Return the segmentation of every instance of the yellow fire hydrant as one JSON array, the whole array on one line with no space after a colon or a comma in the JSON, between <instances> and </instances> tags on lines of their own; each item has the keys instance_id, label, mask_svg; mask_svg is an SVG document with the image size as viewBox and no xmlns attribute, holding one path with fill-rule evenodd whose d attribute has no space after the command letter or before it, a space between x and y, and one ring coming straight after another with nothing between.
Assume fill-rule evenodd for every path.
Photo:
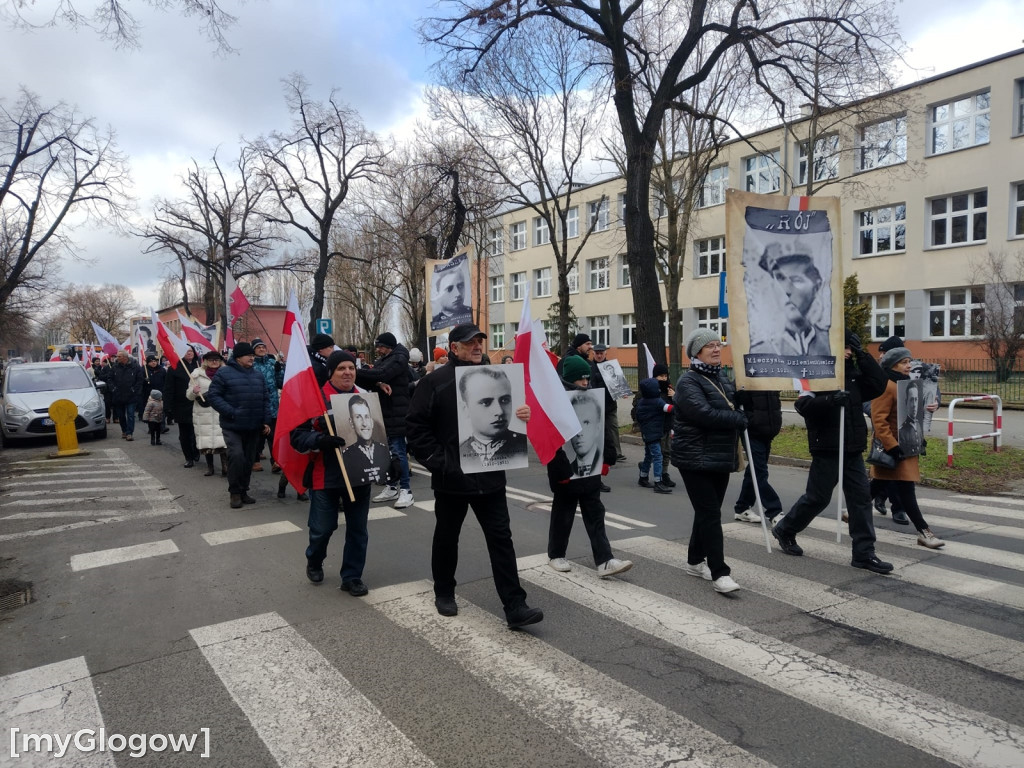
<instances>
[{"instance_id":1,"label":"yellow fire hydrant","mask_svg":"<svg viewBox=\"0 0 1024 768\"><path fill-rule=\"evenodd\" d=\"M55 458L78 455L88 455L89 451L84 451L79 448L75 423L78 413L77 407L74 402L66 399L60 399L51 404L47 413L54 423L58 447L58 452L48 454L48 458Z\"/></svg>"}]
</instances>

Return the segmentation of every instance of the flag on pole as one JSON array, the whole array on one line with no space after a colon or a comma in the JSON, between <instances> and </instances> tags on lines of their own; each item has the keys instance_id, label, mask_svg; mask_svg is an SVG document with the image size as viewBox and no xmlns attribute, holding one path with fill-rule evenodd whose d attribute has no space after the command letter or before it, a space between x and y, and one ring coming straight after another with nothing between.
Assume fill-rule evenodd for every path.
<instances>
[{"instance_id":1,"label":"flag on pole","mask_svg":"<svg viewBox=\"0 0 1024 768\"><path fill-rule=\"evenodd\" d=\"M114 356L121 347L118 342L110 333L92 321L90 321L95 334L103 350L107 355Z\"/></svg>"},{"instance_id":2,"label":"flag on pole","mask_svg":"<svg viewBox=\"0 0 1024 768\"><path fill-rule=\"evenodd\" d=\"M647 366L647 377L653 377L653 368L655 364L655 361L652 354L649 349L645 341L643 344Z\"/></svg>"},{"instance_id":3,"label":"flag on pole","mask_svg":"<svg viewBox=\"0 0 1024 768\"><path fill-rule=\"evenodd\" d=\"M300 324L296 321L290 331L287 358L275 432L273 454L287 479L300 493L306 490L302 479L309 462L309 456L298 452L291 445L289 432L305 422L325 415L327 409L324 403L323 395L315 377Z\"/></svg>"},{"instance_id":4,"label":"flag on pole","mask_svg":"<svg viewBox=\"0 0 1024 768\"><path fill-rule=\"evenodd\" d=\"M284 337L290 336L292 329L294 323L298 323L301 329L301 314L297 297L293 289L290 294L286 312L283 330Z\"/></svg>"},{"instance_id":5,"label":"flag on pole","mask_svg":"<svg viewBox=\"0 0 1024 768\"><path fill-rule=\"evenodd\" d=\"M530 313L530 297L528 287L516 338L513 362L523 364L526 389L526 401L531 410L530 419L527 423L527 435L542 464L548 464L566 441L580 432L582 428L558 374L552 364L542 344L545 338L541 322L532 320Z\"/></svg>"},{"instance_id":6,"label":"flag on pole","mask_svg":"<svg viewBox=\"0 0 1024 768\"><path fill-rule=\"evenodd\" d=\"M178 315L183 335L188 343L198 344L212 351L217 351L213 344L202 332L200 326L183 315L180 310L176 310Z\"/></svg>"},{"instance_id":7,"label":"flag on pole","mask_svg":"<svg viewBox=\"0 0 1024 768\"><path fill-rule=\"evenodd\" d=\"M137 335L136 342L136 352L139 364L145 368L145 355L146 345L141 330L137 330L136 335Z\"/></svg>"},{"instance_id":8,"label":"flag on pole","mask_svg":"<svg viewBox=\"0 0 1024 768\"><path fill-rule=\"evenodd\" d=\"M59 350L55 348L49 360L51 362L60 361L61 359Z\"/></svg>"},{"instance_id":9,"label":"flag on pole","mask_svg":"<svg viewBox=\"0 0 1024 768\"><path fill-rule=\"evenodd\" d=\"M233 322L248 310L250 306L249 302L229 270L225 264L225 293L228 316L226 326L226 340L228 348L233 348L234 344L233 329Z\"/></svg>"},{"instance_id":10,"label":"flag on pole","mask_svg":"<svg viewBox=\"0 0 1024 768\"><path fill-rule=\"evenodd\" d=\"M156 316L155 312L151 312L152 323L157 335L157 339L164 354L167 358L172 368L177 368L180 361L187 352L189 348L186 342L168 329ZM144 354L144 347L140 342L140 355Z\"/></svg>"},{"instance_id":11,"label":"flag on pole","mask_svg":"<svg viewBox=\"0 0 1024 768\"><path fill-rule=\"evenodd\" d=\"M91 345L86 345L84 341L81 344L83 357L82 360L82 364L87 370L91 364L92 353L92 349Z\"/></svg>"},{"instance_id":12,"label":"flag on pole","mask_svg":"<svg viewBox=\"0 0 1024 768\"><path fill-rule=\"evenodd\" d=\"M130 352L132 344L132 338L130 333L125 341L120 345L119 349L123 349ZM108 356L114 356L109 353L106 353Z\"/></svg>"}]
</instances>

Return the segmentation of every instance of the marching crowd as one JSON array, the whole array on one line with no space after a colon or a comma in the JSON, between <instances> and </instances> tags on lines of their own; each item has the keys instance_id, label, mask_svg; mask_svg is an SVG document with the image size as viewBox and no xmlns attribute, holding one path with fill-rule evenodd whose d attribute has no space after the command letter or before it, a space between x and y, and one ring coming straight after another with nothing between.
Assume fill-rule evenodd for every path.
<instances>
[{"instance_id":1,"label":"marching crowd","mask_svg":"<svg viewBox=\"0 0 1024 768\"><path fill-rule=\"evenodd\" d=\"M914 440L923 452L924 436L908 433L897 417L897 382L907 378L912 354L896 336L881 344L879 361L865 351L855 333L845 333L845 383L839 391L802 393L794 406L806 423L811 462L804 494L787 511L769 481L768 456L783 423L778 392L737 391L722 370L722 343L716 332L698 328L687 337L685 350L691 365L672 387L667 367L655 364L651 378L640 381L631 414L645 447L636 482L658 494L674 493L668 464L676 468L694 512L685 571L725 594L739 589L725 558L721 511L730 477L748 459L733 515L736 521L761 524L755 505L755 478L767 525L785 554L803 555L796 538L826 506L840 481L852 545L851 566L885 575L894 568L876 555L872 509L884 513L890 499L894 522L915 525L920 545L936 550L944 544L932 533L916 501L915 486L920 479L918 457L901 450ZM306 576L315 584L323 582L328 545L342 513L346 522L340 587L355 597L369 592L362 579L369 539L367 523L370 503L392 502L399 509L413 505L408 456L430 471L435 517L431 562L436 610L443 616L457 615L456 576L460 531L470 508L484 533L496 588L511 629L542 621L542 610L529 606L517 572L503 471L462 472L457 413L466 394L455 382L458 367L486 365L483 331L468 323L450 330L447 349L436 348L426 365L419 350L406 348L388 331L377 336L372 367L354 347L341 349L328 334L314 335L307 349L327 413L332 395L377 392L387 440L386 456L377 454L365 398L349 399L349 414L366 471L344 474L341 450L347 445L323 417L298 425L287 437L291 448L307 457L299 500L309 500ZM166 370L154 355L142 367L123 350L112 362L94 361L94 375L105 382L109 419L119 424L123 439L132 441L136 416L146 423L153 445L176 423L185 468L205 466L206 474L226 476L231 508L257 502L249 493L251 477L269 454L271 471L280 474L278 497L285 498L288 482L272 449L284 369L260 338L235 344L229 359L211 350L198 359L191 347L177 366ZM608 349L579 333L555 366L578 416L588 389L605 389L605 417L585 412L583 431L572 442L574 461L561 449L545 467L553 496L547 553L552 570L572 570L565 553L578 507L600 579L627 571L633 563L614 557L606 532L603 498L610 466L622 461L616 399L610 396L600 368ZM865 465L868 434L867 415L884 460ZM534 414L525 402L502 405L524 423ZM502 450L510 436L507 430L484 447L493 454ZM604 444L599 453L583 446ZM750 443L741 452L744 432ZM374 482L384 487L373 496Z\"/></svg>"}]
</instances>

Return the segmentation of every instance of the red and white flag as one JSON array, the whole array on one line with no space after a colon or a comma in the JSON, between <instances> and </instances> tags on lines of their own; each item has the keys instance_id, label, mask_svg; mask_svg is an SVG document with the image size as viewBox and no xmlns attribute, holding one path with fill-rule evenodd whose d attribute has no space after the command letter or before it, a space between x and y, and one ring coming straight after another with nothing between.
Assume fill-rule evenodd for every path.
<instances>
[{"instance_id":1,"label":"red and white flag","mask_svg":"<svg viewBox=\"0 0 1024 768\"><path fill-rule=\"evenodd\" d=\"M527 425L527 435L542 464L548 464L565 442L580 432L582 428L560 379L543 346L545 337L540 321L534 322L530 315L530 299L528 289L515 342L514 362L523 364L526 388L526 400L532 412Z\"/></svg>"},{"instance_id":2,"label":"red and white flag","mask_svg":"<svg viewBox=\"0 0 1024 768\"><path fill-rule=\"evenodd\" d=\"M228 316L226 324L226 343L228 348L233 348L234 344L233 329L233 323L250 308L249 302L229 270L225 266L225 292Z\"/></svg>"},{"instance_id":3,"label":"red and white flag","mask_svg":"<svg viewBox=\"0 0 1024 768\"><path fill-rule=\"evenodd\" d=\"M152 323L157 335L157 339L164 354L167 358L172 368L177 368L180 361L187 352L189 348L186 342L168 329L156 316L155 312L151 312ZM140 342L140 355L144 354L142 345Z\"/></svg>"},{"instance_id":4,"label":"red and white flag","mask_svg":"<svg viewBox=\"0 0 1024 768\"><path fill-rule=\"evenodd\" d=\"M146 363L145 359L146 353L146 343L143 337L141 330L137 330L136 333L136 346L135 344L137 359L140 366L145 367Z\"/></svg>"},{"instance_id":5,"label":"red and white flag","mask_svg":"<svg viewBox=\"0 0 1024 768\"><path fill-rule=\"evenodd\" d=\"M132 344L131 334L129 334L125 341L120 345L119 349L123 349L130 352ZM105 353L109 356L115 356L110 353ZM114 354L116 355L116 351Z\"/></svg>"},{"instance_id":6,"label":"red and white flag","mask_svg":"<svg viewBox=\"0 0 1024 768\"><path fill-rule=\"evenodd\" d=\"M61 359L59 351L55 348L49 360L51 362L60 361Z\"/></svg>"},{"instance_id":7,"label":"red and white flag","mask_svg":"<svg viewBox=\"0 0 1024 768\"><path fill-rule=\"evenodd\" d=\"M92 345L86 345L85 342L81 342L82 349L83 353L82 365L87 369L91 366L92 351Z\"/></svg>"},{"instance_id":8,"label":"red and white flag","mask_svg":"<svg viewBox=\"0 0 1024 768\"><path fill-rule=\"evenodd\" d=\"M92 321L90 321L97 339L103 350L107 355L114 356L122 346L118 342L110 333Z\"/></svg>"},{"instance_id":9,"label":"red and white flag","mask_svg":"<svg viewBox=\"0 0 1024 768\"><path fill-rule=\"evenodd\" d=\"M645 341L643 344L647 366L647 377L653 377L653 368L655 364L654 358Z\"/></svg>"},{"instance_id":10,"label":"red and white flag","mask_svg":"<svg viewBox=\"0 0 1024 768\"><path fill-rule=\"evenodd\" d=\"M283 329L283 333L286 337L291 335L293 324L298 323L301 330L301 314L297 297L294 290L292 290L289 297Z\"/></svg>"},{"instance_id":11,"label":"red and white flag","mask_svg":"<svg viewBox=\"0 0 1024 768\"><path fill-rule=\"evenodd\" d=\"M298 452L291 446L290 434L293 429L308 421L325 415L326 410L321 389L317 382L306 346L300 323L296 321L290 330L286 365L275 431L273 454L288 480L300 493L305 491L303 476L309 461L309 456Z\"/></svg>"},{"instance_id":12,"label":"red and white flag","mask_svg":"<svg viewBox=\"0 0 1024 768\"><path fill-rule=\"evenodd\" d=\"M212 351L217 351L214 345L202 332L200 326L183 315L180 310L176 310L178 315L184 337L189 343L198 344Z\"/></svg>"}]
</instances>

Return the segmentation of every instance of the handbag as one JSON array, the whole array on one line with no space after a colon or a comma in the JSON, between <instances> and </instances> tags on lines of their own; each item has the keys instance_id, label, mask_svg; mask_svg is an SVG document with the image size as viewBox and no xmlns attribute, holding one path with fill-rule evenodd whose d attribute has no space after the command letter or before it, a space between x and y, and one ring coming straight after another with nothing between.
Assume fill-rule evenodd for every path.
<instances>
[{"instance_id":1,"label":"handbag","mask_svg":"<svg viewBox=\"0 0 1024 768\"><path fill-rule=\"evenodd\" d=\"M869 453L866 462L871 465L888 469L895 469L896 465L896 460L889 454L885 452L881 441L877 436L873 436Z\"/></svg>"},{"instance_id":2,"label":"handbag","mask_svg":"<svg viewBox=\"0 0 1024 768\"><path fill-rule=\"evenodd\" d=\"M733 472L744 473L748 464L743 446L743 441L742 436L738 436L736 444L736 455ZM712 381L712 385L716 388L723 397L731 410L735 411L736 409L724 391L716 382Z\"/></svg>"}]
</instances>

